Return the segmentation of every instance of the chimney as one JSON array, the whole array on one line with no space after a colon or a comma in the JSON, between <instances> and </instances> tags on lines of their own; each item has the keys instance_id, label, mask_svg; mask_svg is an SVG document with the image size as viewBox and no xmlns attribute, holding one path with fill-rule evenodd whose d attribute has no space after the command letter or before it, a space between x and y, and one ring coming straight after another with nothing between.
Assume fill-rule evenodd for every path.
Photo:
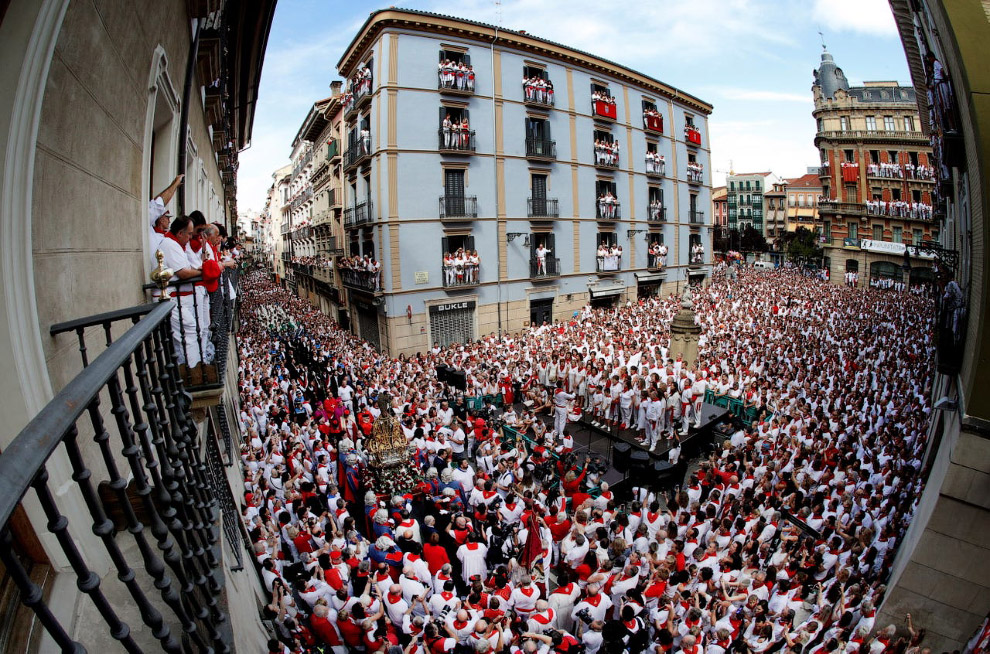
<instances>
[{"instance_id":1,"label":"chimney","mask_svg":"<svg viewBox=\"0 0 990 654\"><path fill-rule=\"evenodd\" d=\"M335 97L341 94L342 82L343 81L337 80L331 83L330 87L332 92L332 96Z\"/></svg>"}]
</instances>

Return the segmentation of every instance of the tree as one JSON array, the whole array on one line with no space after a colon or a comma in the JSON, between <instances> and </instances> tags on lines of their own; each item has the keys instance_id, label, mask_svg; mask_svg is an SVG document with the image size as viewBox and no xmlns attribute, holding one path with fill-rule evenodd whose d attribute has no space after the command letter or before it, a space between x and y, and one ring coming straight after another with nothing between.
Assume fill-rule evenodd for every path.
<instances>
[{"instance_id":1,"label":"tree","mask_svg":"<svg viewBox=\"0 0 990 654\"><path fill-rule=\"evenodd\" d=\"M742 233L741 240L741 251L746 252L766 252L769 248L766 240L762 233L748 224Z\"/></svg>"},{"instance_id":2,"label":"tree","mask_svg":"<svg viewBox=\"0 0 990 654\"><path fill-rule=\"evenodd\" d=\"M788 258L792 261L800 259L807 261L818 261L822 259L824 253L818 242L817 234L805 227L799 227L794 233L793 237L787 245L787 250Z\"/></svg>"}]
</instances>

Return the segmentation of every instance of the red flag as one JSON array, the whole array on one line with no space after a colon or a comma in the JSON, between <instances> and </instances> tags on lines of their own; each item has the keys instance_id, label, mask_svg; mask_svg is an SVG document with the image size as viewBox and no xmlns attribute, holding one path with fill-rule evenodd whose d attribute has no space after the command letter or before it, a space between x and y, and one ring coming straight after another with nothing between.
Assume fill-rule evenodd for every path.
<instances>
[{"instance_id":1,"label":"red flag","mask_svg":"<svg viewBox=\"0 0 990 654\"><path fill-rule=\"evenodd\" d=\"M532 565L542 554L543 548L535 511L530 511L526 526L528 532L526 542L521 555L520 563L526 570L531 569Z\"/></svg>"}]
</instances>

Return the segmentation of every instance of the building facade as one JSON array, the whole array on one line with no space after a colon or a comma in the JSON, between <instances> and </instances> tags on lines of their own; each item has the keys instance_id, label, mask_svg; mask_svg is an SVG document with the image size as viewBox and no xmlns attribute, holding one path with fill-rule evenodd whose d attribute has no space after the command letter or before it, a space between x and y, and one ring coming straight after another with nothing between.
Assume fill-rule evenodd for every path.
<instances>
[{"instance_id":1,"label":"building facade","mask_svg":"<svg viewBox=\"0 0 990 654\"><path fill-rule=\"evenodd\" d=\"M923 645L934 651L987 651L990 602L990 462L990 372L986 363L990 347L988 331L988 273L986 250L990 212L988 190L990 111L986 100L990 87L986 63L990 58L990 22L980 3L890 0L907 57L924 135L932 153L929 165L935 170L936 211L931 240L922 244L922 252L934 257L937 273L935 341L937 372L931 393L935 410L928 435L929 449L921 464L926 484L913 523L905 535L893 567L885 603L879 609L878 624L896 623L906 613L926 617L927 635Z\"/></svg>"},{"instance_id":2,"label":"building facade","mask_svg":"<svg viewBox=\"0 0 990 654\"><path fill-rule=\"evenodd\" d=\"M711 206L713 227L717 230L727 228L728 219L727 196L727 186L720 186L712 189L712 204Z\"/></svg>"},{"instance_id":3,"label":"building facade","mask_svg":"<svg viewBox=\"0 0 990 654\"><path fill-rule=\"evenodd\" d=\"M708 275L711 258L710 189L707 120L711 106L683 92L617 64L519 32L428 13L390 9L373 13L358 33L337 65L347 87L344 109L344 251L339 269L354 332L393 354L419 350L568 317L585 304L610 304L673 289ZM662 243L669 254L657 255Z\"/></svg>"},{"instance_id":4,"label":"building facade","mask_svg":"<svg viewBox=\"0 0 990 654\"><path fill-rule=\"evenodd\" d=\"M764 193L765 217L765 236L771 244L782 235L786 230L787 219L786 200L787 182L776 182Z\"/></svg>"},{"instance_id":5,"label":"building facade","mask_svg":"<svg viewBox=\"0 0 990 654\"><path fill-rule=\"evenodd\" d=\"M764 198L764 193L772 189L774 183L779 183L779 178L771 172L757 172L755 173L730 173L727 177L727 225L730 231L737 230L740 234L750 226L767 238L766 208Z\"/></svg>"},{"instance_id":6,"label":"building facade","mask_svg":"<svg viewBox=\"0 0 990 654\"><path fill-rule=\"evenodd\" d=\"M818 206L821 233L825 236L826 259L829 263L833 282L842 283L846 272L858 272L861 286L879 278L918 284L931 280L931 258L912 248L926 240L939 238L933 208L933 193L936 184L929 141L921 129L914 88L901 86L894 82L867 82L861 87L851 87L829 53L824 51L813 87L817 128L815 143L821 154L821 179L823 199Z\"/></svg>"},{"instance_id":7,"label":"building facade","mask_svg":"<svg viewBox=\"0 0 990 654\"><path fill-rule=\"evenodd\" d=\"M813 231L821 229L818 219L818 203L822 193L820 176L817 172L786 180L787 209L786 226L787 231L795 231L800 227L805 227ZM818 236L822 236L821 231Z\"/></svg>"},{"instance_id":8,"label":"building facade","mask_svg":"<svg viewBox=\"0 0 990 654\"><path fill-rule=\"evenodd\" d=\"M289 218L289 182L291 177L292 165L288 164L273 172L273 183L269 190L268 197L266 201L269 217L269 240L271 256L271 265L277 281L284 285L286 277L290 270L291 251L288 237L290 225Z\"/></svg>"}]
</instances>

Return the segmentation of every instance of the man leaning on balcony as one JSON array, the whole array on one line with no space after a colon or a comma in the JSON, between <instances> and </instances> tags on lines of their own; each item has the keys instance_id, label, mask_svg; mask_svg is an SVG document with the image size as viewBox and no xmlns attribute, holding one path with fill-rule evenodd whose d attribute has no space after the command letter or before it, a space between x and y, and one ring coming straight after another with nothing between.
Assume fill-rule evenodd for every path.
<instances>
[{"instance_id":1,"label":"man leaning on balcony","mask_svg":"<svg viewBox=\"0 0 990 654\"><path fill-rule=\"evenodd\" d=\"M200 342L197 338L197 315L195 305L195 289L192 283L177 285L174 292L176 305L171 314L171 326L178 363L187 365L191 369L200 364L203 356ZM204 273L212 277L219 276L219 266L209 265L201 269L192 266L188 255L187 246L195 228L191 219L187 216L179 216L173 220L158 249L163 255L163 266L174 271L170 281L187 280Z\"/></svg>"}]
</instances>

